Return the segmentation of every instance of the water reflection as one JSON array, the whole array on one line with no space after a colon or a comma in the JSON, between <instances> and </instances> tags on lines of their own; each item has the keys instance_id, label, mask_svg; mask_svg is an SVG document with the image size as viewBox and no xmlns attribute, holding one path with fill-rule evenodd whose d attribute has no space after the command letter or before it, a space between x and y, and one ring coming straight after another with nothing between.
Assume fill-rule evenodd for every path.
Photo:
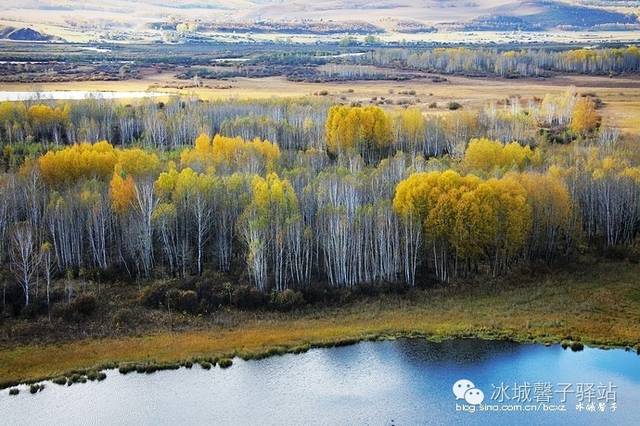
<instances>
[{"instance_id":1,"label":"water reflection","mask_svg":"<svg viewBox=\"0 0 640 426\"><path fill-rule=\"evenodd\" d=\"M578 424L633 424L640 415L640 359L633 353L617 350L606 351L588 348L578 353L563 350L558 344L550 347L474 340L459 340L434 343L414 339L385 342L366 342L352 346L314 350L298 355L289 355L248 362L236 359L229 370L215 369L208 371L195 367L191 370L165 371L150 375L131 374L124 376L109 370L107 381L66 387L49 384L43 392L33 395L23 391L17 397L9 397L7 391L0 392L0 417L4 424L135 424L139 425L178 424L303 424L307 425L398 424ZM617 386L618 410L614 413L578 413L572 400L565 413L457 412L451 385L462 377L471 380L483 391L488 403L494 385L528 382L613 383Z\"/></svg>"},{"instance_id":2,"label":"water reflection","mask_svg":"<svg viewBox=\"0 0 640 426\"><path fill-rule=\"evenodd\" d=\"M440 343L430 342L420 339L402 339L397 342L396 347L404 354L406 361L438 364L442 363L447 365L454 364L475 364L489 360L495 360L496 358L517 356L519 352L526 351L529 347L518 343L503 341L489 341L472 339L456 340L446 340Z\"/></svg>"}]
</instances>

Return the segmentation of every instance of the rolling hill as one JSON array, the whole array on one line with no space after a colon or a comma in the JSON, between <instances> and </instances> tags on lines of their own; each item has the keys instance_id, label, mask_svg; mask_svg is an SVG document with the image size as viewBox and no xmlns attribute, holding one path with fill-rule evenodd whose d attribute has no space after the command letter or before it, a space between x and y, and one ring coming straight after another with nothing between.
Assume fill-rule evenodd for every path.
<instances>
[{"instance_id":1,"label":"rolling hill","mask_svg":"<svg viewBox=\"0 0 640 426\"><path fill-rule=\"evenodd\" d=\"M54 37L29 28L21 28L17 29L13 27L0 27L0 39L16 41L39 41L37 42L51 41L57 39Z\"/></svg>"},{"instance_id":2,"label":"rolling hill","mask_svg":"<svg viewBox=\"0 0 640 426\"><path fill-rule=\"evenodd\" d=\"M454 30L477 31L545 30L591 30L616 28L631 29L638 25L640 1L625 0L623 4L617 1L585 0L564 1L550 0L385 0L374 2L367 0L223 0L208 1L198 0L143 0L132 2L121 0L3 0L0 5L0 23L16 26L42 26L47 29L54 28L87 31L119 31L140 32L156 29L175 28L179 22L193 22L212 29L223 23L229 31L235 31L234 25L239 24L238 31L253 31L250 24L258 22L277 33L279 25L288 30L296 23L304 23L302 32L314 33L313 28L322 28L322 33L331 32L332 25L338 28L333 32L342 32L339 23L357 21L360 27L371 26L373 32L385 31L402 32L406 26L411 33L424 27L426 33L435 29L441 31ZM349 32L348 24L343 32ZM401 25L409 21L411 25Z\"/></svg>"}]
</instances>

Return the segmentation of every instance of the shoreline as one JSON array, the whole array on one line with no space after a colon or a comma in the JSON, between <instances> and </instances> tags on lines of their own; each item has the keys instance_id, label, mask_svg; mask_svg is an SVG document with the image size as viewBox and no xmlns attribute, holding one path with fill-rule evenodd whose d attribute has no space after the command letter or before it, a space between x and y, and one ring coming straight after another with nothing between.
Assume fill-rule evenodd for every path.
<instances>
[{"instance_id":1,"label":"shoreline","mask_svg":"<svg viewBox=\"0 0 640 426\"><path fill-rule=\"evenodd\" d=\"M628 345L606 342L599 342L579 339L575 340L529 337L525 339L517 335L485 333L472 333L444 335L432 335L414 331L400 331L382 334L371 334L355 337L345 337L331 340L308 342L296 345L279 345L267 346L251 351L243 351L217 352L209 354L198 354L180 359L156 361L157 358L121 361L111 361L91 366L80 366L61 372L19 379L0 380L0 390L50 381L57 384L68 385L86 382L88 377L95 376L88 379L102 381L106 376L96 380L95 375L108 370L113 370L125 375L133 372L149 374L164 370L176 370L182 368L191 368L195 363L207 370L212 367L229 368L236 357L244 361L257 360L288 354L299 354L315 349L339 347L374 341L392 341L400 339L423 339L429 342L437 343L450 340L478 339L476 340L513 342L522 345L528 344L549 346L561 345L563 349L578 352L583 350L585 346L593 349L634 351L640 357L640 343L633 348ZM55 383L59 378L67 378L66 383ZM151 335L139 338L144 339L155 337Z\"/></svg>"},{"instance_id":2,"label":"shoreline","mask_svg":"<svg viewBox=\"0 0 640 426\"><path fill-rule=\"evenodd\" d=\"M569 345L574 342L594 347L640 349L640 288L638 280L640 265L626 262L604 262L593 265L579 265L573 270L551 271L539 274L519 274L495 280L416 290L408 295L389 294L361 299L339 306L311 306L289 314L233 310L219 313L221 323L225 314L234 319L225 325L203 322L179 331L164 330L153 324L157 328L143 329L138 336L82 337L70 336L57 342L42 344L20 342L6 343L0 350L0 388L10 387L18 383L31 383L70 374L134 363L162 365L181 364L201 358L231 358L235 356L247 359L307 350L313 347L327 347L354 343L365 340L380 340L407 337L420 337L435 341L459 338L476 338L490 340L508 340L521 343L562 344Z\"/></svg>"}]
</instances>

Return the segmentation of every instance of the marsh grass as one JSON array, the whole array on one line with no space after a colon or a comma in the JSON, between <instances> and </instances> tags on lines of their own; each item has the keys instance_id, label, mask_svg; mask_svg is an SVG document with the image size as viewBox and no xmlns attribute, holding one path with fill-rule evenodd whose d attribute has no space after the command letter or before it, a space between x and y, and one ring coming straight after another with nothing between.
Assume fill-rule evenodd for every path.
<instances>
[{"instance_id":1,"label":"marsh grass","mask_svg":"<svg viewBox=\"0 0 640 426\"><path fill-rule=\"evenodd\" d=\"M220 367L220 368L224 369L228 368L232 366L233 362L231 359L227 358L223 358L219 360L218 364Z\"/></svg>"},{"instance_id":2,"label":"marsh grass","mask_svg":"<svg viewBox=\"0 0 640 426\"><path fill-rule=\"evenodd\" d=\"M63 375L69 378L69 383L76 383L92 369L98 371L108 368L117 368L123 374L139 370L145 374L150 364L152 370L180 368L181 361L189 360L192 364L207 362L214 366L222 359L230 359L236 356L246 360L290 353L299 353L314 348L349 345L363 340L376 341L402 337L425 338L434 341L453 338L477 338L549 344L560 343L566 348L578 341L581 345L630 347L640 351L640 327L637 322L640 303L637 291L640 265L620 262L603 262L594 264L581 264L572 269L551 273L524 271L511 277L410 291L405 295L390 294L360 299L337 306L311 307L291 312L249 312L233 311L233 322L211 328L176 332L163 331L140 337L87 339L59 345L19 346L0 349L0 387L6 388Z\"/></svg>"},{"instance_id":3,"label":"marsh grass","mask_svg":"<svg viewBox=\"0 0 640 426\"><path fill-rule=\"evenodd\" d=\"M119 373L125 375L131 372L136 370L136 365L132 363L124 363L126 364L121 364L118 369Z\"/></svg>"},{"instance_id":4,"label":"marsh grass","mask_svg":"<svg viewBox=\"0 0 640 426\"><path fill-rule=\"evenodd\" d=\"M67 377L63 376L60 376L53 379L52 380L53 383L58 385L62 385L63 386L67 384Z\"/></svg>"},{"instance_id":5,"label":"marsh grass","mask_svg":"<svg viewBox=\"0 0 640 426\"><path fill-rule=\"evenodd\" d=\"M29 388L29 390L31 394L35 394L45 389L45 385L43 384L31 384Z\"/></svg>"},{"instance_id":6,"label":"marsh grass","mask_svg":"<svg viewBox=\"0 0 640 426\"><path fill-rule=\"evenodd\" d=\"M575 352L582 351L584 348L584 344L580 342L572 342L570 346L571 350Z\"/></svg>"},{"instance_id":7,"label":"marsh grass","mask_svg":"<svg viewBox=\"0 0 640 426\"><path fill-rule=\"evenodd\" d=\"M68 379L67 385L71 386L72 384L79 383L86 383L87 379L83 374L77 373L73 373Z\"/></svg>"}]
</instances>

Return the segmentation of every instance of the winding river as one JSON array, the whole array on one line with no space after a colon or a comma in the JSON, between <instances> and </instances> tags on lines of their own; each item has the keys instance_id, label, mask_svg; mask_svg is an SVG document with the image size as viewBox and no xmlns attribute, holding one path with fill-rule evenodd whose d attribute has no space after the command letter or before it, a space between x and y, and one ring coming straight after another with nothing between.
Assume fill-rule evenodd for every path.
<instances>
[{"instance_id":1,"label":"winding river","mask_svg":"<svg viewBox=\"0 0 640 426\"><path fill-rule=\"evenodd\" d=\"M558 346L526 345L507 342L472 340L456 340L434 343L419 339L402 339L394 341L365 342L350 346L312 350L303 354L291 354L254 361L235 360L231 368L204 370L197 366L152 374L120 374L115 370L108 371L106 381L64 386L47 383L43 391L32 396L24 385L19 395L9 396L7 389L0 392L0 422L9 425L124 425L206 424L215 425L426 425L452 424L469 425L508 424L617 425L636 424L640 416L640 357L633 352L586 348L578 353Z\"/></svg>"}]
</instances>

